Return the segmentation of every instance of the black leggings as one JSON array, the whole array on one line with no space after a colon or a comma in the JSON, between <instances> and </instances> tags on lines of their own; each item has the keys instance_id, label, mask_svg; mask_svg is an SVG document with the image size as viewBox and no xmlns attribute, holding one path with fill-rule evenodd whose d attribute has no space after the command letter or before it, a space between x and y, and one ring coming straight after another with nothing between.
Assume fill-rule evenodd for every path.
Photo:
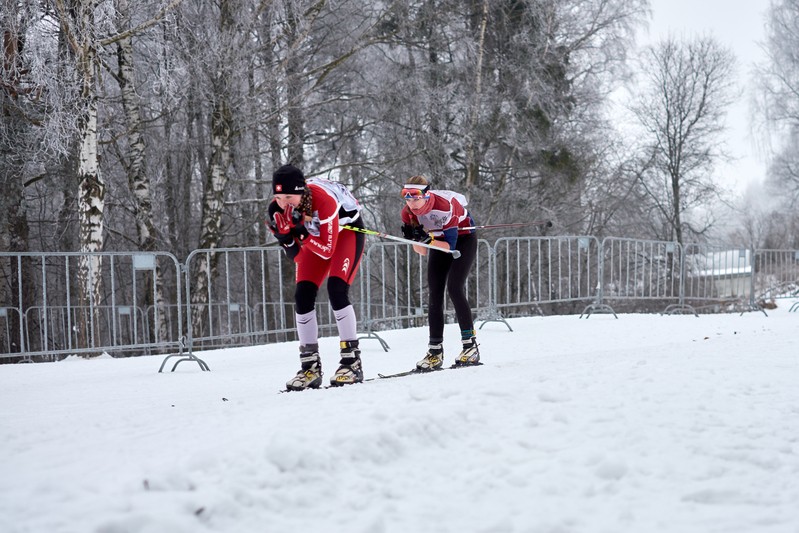
<instances>
[{"instance_id":1,"label":"black leggings","mask_svg":"<svg viewBox=\"0 0 799 533\"><path fill-rule=\"evenodd\" d=\"M466 294L466 280L474 263L477 251L477 237L475 233L465 235L459 235L456 244L456 249L462 253L458 259L453 258L452 254L434 250L429 250L428 272L429 300L428 306L429 334L431 343L438 343L443 341L444 319L444 293L446 289L453 304L461 331L474 330L474 324L470 306Z\"/></svg>"}]
</instances>

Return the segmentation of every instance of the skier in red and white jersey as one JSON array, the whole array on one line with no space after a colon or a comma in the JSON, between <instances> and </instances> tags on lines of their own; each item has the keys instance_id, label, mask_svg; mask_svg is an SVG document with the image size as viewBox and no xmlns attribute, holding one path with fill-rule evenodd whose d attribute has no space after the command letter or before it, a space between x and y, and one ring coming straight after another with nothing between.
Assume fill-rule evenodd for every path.
<instances>
[{"instance_id":1,"label":"skier in red and white jersey","mask_svg":"<svg viewBox=\"0 0 799 533\"><path fill-rule=\"evenodd\" d=\"M406 203L401 212L403 235L407 238L447 250L458 250L461 255L456 260L451 253L440 252L421 246L413 246L417 253L429 256L427 273L429 290L428 314L429 330L429 345L425 357L417 363L417 371L430 371L438 369L443 365L444 296L445 289L452 301L461 332L462 349L455 361L456 366L479 364L480 358L471 308L466 295L466 280L474 263L477 251L477 236L474 229L464 229L475 226L474 221L466 208L467 200L462 194L450 191L431 191L429 181L423 176L412 176L401 190Z\"/></svg>"},{"instance_id":2,"label":"skier in red and white jersey","mask_svg":"<svg viewBox=\"0 0 799 533\"><path fill-rule=\"evenodd\" d=\"M293 165L283 165L274 172L272 186L274 200L269 204L267 225L286 253L296 264L295 314L300 346L301 369L287 384L288 390L301 390L321 387L323 373L318 349L318 326L315 305L319 288L326 278L330 304L333 309L340 340L340 366L331 380L332 386L363 382L363 373L356 331L357 323L354 309L349 300L349 288L359 267L364 248L365 234L340 229L345 224L363 228L359 205L348 189L339 183L320 179L305 179L303 172Z\"/></svg>"}]
</instances>

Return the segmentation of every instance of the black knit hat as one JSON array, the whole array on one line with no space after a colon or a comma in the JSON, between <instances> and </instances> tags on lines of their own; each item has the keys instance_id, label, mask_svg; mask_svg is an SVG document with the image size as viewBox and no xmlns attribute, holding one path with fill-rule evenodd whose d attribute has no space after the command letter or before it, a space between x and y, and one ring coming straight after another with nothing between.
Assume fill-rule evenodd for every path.
<instances>
[{"instance_id":1,"label":"black knit hat","mask_svg":"<svg viewBox=\"0 0 799 533\"><path fill-rule=\"evenodd\" d=\"M273 194L302 194L305 190L305 178L301 170L290 164L279 167L273 174L272 185Z\"/></svg>"}]
</instances>

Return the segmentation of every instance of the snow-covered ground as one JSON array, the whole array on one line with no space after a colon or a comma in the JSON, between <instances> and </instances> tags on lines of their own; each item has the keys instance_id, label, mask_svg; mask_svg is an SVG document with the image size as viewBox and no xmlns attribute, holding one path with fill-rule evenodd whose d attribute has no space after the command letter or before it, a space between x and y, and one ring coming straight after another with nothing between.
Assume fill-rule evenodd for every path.
<instances>
[{"instance_id":1,"label":"snow-covered ground","mask_svg":"<svg viewBox=\"0 0 799 533\"><path fill-rule=\"evenodd\" d=\"M195 363L182 363L174 373L157 373L162 357L69 359L55 364L0 365L0 530L5 533L345 532L350 533L490 532L549 533L608 532L799 533L799 313L787 313L790 302L770 312L711 316L593 315L588 320L568 315L509 320L514 331L495 321L478 331L485 366L367 383L338 389L277 394L298 367L297 343L200 353L212 370L203 373ZM391 349L387 354L374 339L361 342L367 377L411 368L426 348L426 329L384 332ZM337 339L322 339L324 367L329 377L336 367ZM446 329L449 363L457 345L457 326Z\"/></svg>"}]
</instances>

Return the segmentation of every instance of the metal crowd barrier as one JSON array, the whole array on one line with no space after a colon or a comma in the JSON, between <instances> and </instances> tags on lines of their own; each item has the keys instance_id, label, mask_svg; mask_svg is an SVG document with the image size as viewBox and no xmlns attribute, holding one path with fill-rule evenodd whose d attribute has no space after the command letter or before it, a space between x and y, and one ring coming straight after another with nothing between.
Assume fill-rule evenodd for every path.
<instances>
[{"instance_id":1,"label":"metal crowd barrier","mask_svg":"<svg viewBox=\"0 0 799 533\"><path fill-rule=\"evenodd\" d=\"M799 277L799 252L780 250L753 250L728 246L705 244L687 244L682 246L672 242L614 238L606 238L602 244L602 283L597 304L612 310L614 304L625 301L628 310L636 312L653 312L659 309L664 313L690 312L696 315L700 312L763 311L764 299L790 296L790 286L795 286Z\"/></svg>"},{"instance_id":2,"label":"metal crowd barrier","mask_svg":"<svg viewBox=\"0 0 799 533\"><path fill-rule=\"evenodd\" d=\"M0 253L0 306L5 328L0 331L0 346L6 349L0 353L0 359L19 358L25 362L51 360L73 354L112 352L120 355L147 354L181 347L181 327L168 327L166 304L175 302L181 286L180 266L176 258L170 254L159 252L33 253ZM180 325L183 308L178 306L176 322ZM149 317L143 310L148 304L154 308Z\"/></svg>"},{"instance_id":3,"label":"metal crowd barrier","mask_svg":"<svg viewBox=\"0 0 799 533\"><path fill-rule=\"evenodd\" d=\"M715 245L685 244L684 248L685 301L697 308L710 307L712 311L719 311L723 308L742 310L750 309L753 305L751 252L747 249L732 249Z\"/></svg>"},{"instance_id":4,"label":"metal crowd barrier","mask_svg":"<svg viewBox=\"0 0 799 533\"><path fill-rule=\"evenodd\" d=\"M755 296L758 300L767 301L785 298L799 298L799 250L757 249L753 257L753 283ZM790 311L796 311L798 306L794 304Z\"/></svg>"},{"instance_id":5,"label":"metal crowd barrier","mask_svg":"<svg viewBox=\"0 0 799 533\"><path fill-rule=\"evenodd\" d=\"M74 354L95 354L106 352L115 356L167 353L160 370L175 356L173 371L181 361L195 361L204 371L209 367L194 354L199 350L297 340L294 319L294 265L275 246L192 251L183 266L169 253L110 252L100 253L0 253L0 361L48 361ZM720 312L761 310L780 298L799 297L799 251L743 248L609 237L600 242L591 236L503 237L492 243L479 239L476 262L466 283L476 322L500 321L510 328L505 318L546 313L591 315L596 312L616 313L617 308L632 312ZM386 351L389 347L378 333L383 330L427 325L427 261L406 245L393 242L373 242L368 245L350 295L358 317L360 339L378 340ZM317 311L321 336L336 335L335 318L323 286L319 292ZM454 313L446 299L446 314L453 320Z\"/></svg>"},{"instance_id":6,"label":"metal crowd barrier","mask_svg":"<svg viewBox=\"0 0 799 533\"><path fill-rule=\"evenodd\" d=\"M665 307L666 312L676 312L684 307L682 265L682 249L677 243L661 241L617 238L610 237L603 240L601 246L601 261L599 265L601 272L599 287L598 302L594 305L601 311L613 310L609 302L626 302L628 306L634 303L640 306L639 311L651 311L648 306Z\"/></svg>"},{"instance_id":7,"label":"metal crowd barrier","mask_svg":"<svg viewBox=\"0 0 799 533\"><path fill-rule=\"evenodd\" d=\"M369 333L387 329L395 329L421 326L427 323L427 258L415 253L411 247L400 243L380 243L371 244L364 255L360 277L365 285L364 308L361 313L360 320ZM493 266L492 249L487 241L479 240L475 262L467 279L466 290L473 312L487 320L492 320L491 274ZM451 318L455 311L449 308L450 302L445 298L445 313Z\"/></svg>"},{"instance_id":8,"label":"metal crowd barrier","mask_svg":"<svg viewBox=\"0 0 799 533\"><path fill-rule=\"evenodd\" d=\"M195 361L203 370L208 370L208 365L193 354L199 350L297 340L294 307L294 265L277 246L264 247L226 248L195 250L189 254L184 268L185 278L183 300L186 306L188 354L172 354L165 359L159 371L164 369L168 360L174 357L180 358L174 363L173 370L181 361ZM326 336L336 333L335 316L327 298L326 285L319 289L317 311L320 335ZM363 313L360 280L351 287L350 296L358 314Z\"/></svg>"},{"instance_id":9,"label":"metal crowd barrier","mask_svg":"<svg viewBox=\"0 0 799 533\"><path fill-rule=\"evenodd\" d=\"M596 299L599 282L599 243L594 237L519 237L498 239L494 246L495 262L493 280L493 305L505 317L526 316L533 312L543 314L541 307L546 304L555 312L573 312L575 305L590 303Z\"/></svg>"},{"instance_id":10,"label":"metal crowd barrier","mask_svg":"<svg viewBox=\"0 0 799 533\"><path fill-rule=\"evenodd\" d=\"M81 346L81 332L85 329L76 325L92 323L92 313L96 327L88 329L89 336L87 348L91 346L114 347L144 347L149 352L151 335L144 311L141 307L126 305L111 306L102 305L93 307L89 306L34 306L27 309L25 315L25 323L44 325L36 330L26 329L26 342L28 347L49 346L50 353L71 352L73 348Z\"/></svg>"}]
</instances>

